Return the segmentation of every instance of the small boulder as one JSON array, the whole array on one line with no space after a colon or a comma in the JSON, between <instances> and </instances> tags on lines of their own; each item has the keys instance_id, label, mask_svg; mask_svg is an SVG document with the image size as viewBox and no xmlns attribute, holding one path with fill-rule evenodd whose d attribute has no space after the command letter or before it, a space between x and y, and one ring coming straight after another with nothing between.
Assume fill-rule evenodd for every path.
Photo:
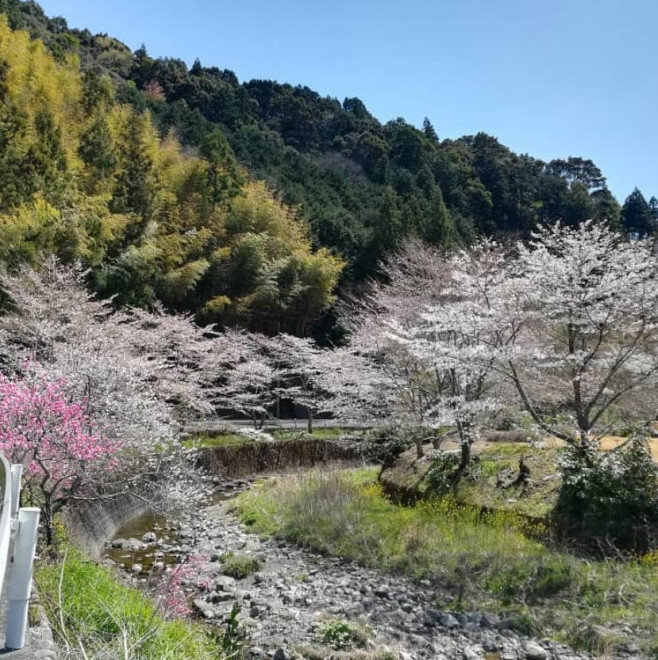
<instances>
[{"instance_id":1,"label":"small boulder","mask_svg":"<svg viewBox=\"0 0 658 660\"><path fill-rule=\"evenodd\" d=\"M213 618L214 614L213 610L210 606L205 600L197 598L192 601L192 605L196 611L207 619Z\"/></svg>"},{"instance_id":2,"label":"small boulder","mask_svg":"<svg viewBox=\"0 0 658 660\"><path fill-rule=\"evenodd\" d=\"M530 641L523 644L522 648L525 654L526 660L547 660L549 654L544 648L535 642Z\"/></svg>"},{"instance_id":3,"label":"small boulder","mask_svg":"<svg viewBox=\"0 0 658 660\"><path fill-rule=\"evenodd\" d=\"M454 629L460 625L459 621L450 613L446 613L441 617L440 622L443 627L450 629Z\"/></svg>"}]
</instances>

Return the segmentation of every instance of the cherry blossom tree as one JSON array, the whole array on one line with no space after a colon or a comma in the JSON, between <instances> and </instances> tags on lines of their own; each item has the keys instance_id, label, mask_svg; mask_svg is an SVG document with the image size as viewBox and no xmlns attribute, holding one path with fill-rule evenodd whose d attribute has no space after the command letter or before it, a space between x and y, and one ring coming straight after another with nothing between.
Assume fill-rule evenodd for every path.
<instances>
[{"instance_id":1,"label":"cherry blossom tree","mask_svg":"<svg viewBox=\"0 0 658 660\"><path fill-rule=\"evenodd\" d=\"M343 310L343 321L350 332L349 348L352 355L360 358L361 365L369 374L369 389L374 383L382 403L386 405L386 414L380 409L380 414L413 438L419 457L423 455L423 444L433 424L430 413L436 406L439 390L432 373L428 373L423 363L401 341L397 341L392 326L401 332L414 326L428 305L437 300L444 287L446 269L442 251L411 239L382 265L383 280L371 282L369 290L348 300ZM359 378L351 378L349 368L345 372L346 382L359 383Z\"/></svg>"},{"instance_id":2,"label":"cherry blossom tree","mask_svg":"<svg viewBox=\"0 0 658 660\"><path fill-rule=\"evenodd\" d=\"M174 438L180 424L193 416L213 414L213 384L224 368L223 353L228 346L212 330L198 328L191 317L166 314L160 309L149 311L139 309L115 310L110 301L98 300L85 290L83 272L50 260L40 272L28 269L16 275L3 274L0 284L13 302L14 309L0 317L0 353L7 368L14 369L29 356L54 378L64 378L73 397L86 400L87 412L94 422L104 427L110 436L121 440L125 446L142 447Z\"/></svg>"},{"instance_id":3,"label":"cherry blossom tree","mask_svg":"<svg viewBox=\"0 0 658 660\"><path fill-rule=\"evenodd\" d=\"M506 253L497 245L487 240L469 250L441 256L443 267L440 286L434 287L433 302L422 309L406 323L395 318L387 322L387 336L406 359L404 364L414 364L415 376L413 392L417 400L407 404L412 410L415 404L434 427L454 427L462 449L456 477L463 473L470 461L471 447L477 436L477 423L500 408L499 383L494 367L499 354L510 338L500 321L509 309L509 298L500 295L508 280Z\"/></svg>"},{"instance_id":4,"label":"cherry blossom tree","mask_svg":"<svg viewBox=\"0 0 658 660\"><path fill-rule=\"evenodd\" d=\"M13 381L0 374L0 450L14 463L23 464L26 474L25 489L31 504L40 506L47 544L51 546L53 539L53 520L56 513L77 497L85 494L90 487L97 488L117 468L114 458L122 443L108 439L92 425L87 415L85 401L74 401L68 396L66 382L59 380L53 381L29 368L23 378Z\"/></svg>"},{"instance_id":5,"label":"cherry blossom tree","mask_svg":"<svg viewBox=\"0 0 658 660\"><path fill-rule=\"evenodd\" d=\"M276 371L268 364L261 359L250 359L234 366L228 374L227 382L223 390L224 394L226 407L251 418L256 429L261 429L275 404L277 400L276 382L277 378Z\"/></svg>"},{"instance_id":6,"label":"cherry blossom tree","mask_svg":"<svg viewBox=\"0 0 658 660\"><path fill-rule=\"evenodd\" d=\"M647 240L627 240L600 223L588 222L576 228L557 225L539 230L527 245L520 244L513 277L524 298L521 325L517 327L509 353L500 362L500 368L512 381L526 410L544 431L573 444L586 445L603 433L612 431L620 423L626 426L633 420L648 419L655 413L656 399L654 394L658 367L658 268L653 244Z\"/></svg>"},{"instance_id":7,"label":"cherry blossom tree","mask_svg":"<svg viewBox=\"0 0 658 660\"><path fill-rule=\"evenodd\" d=\"M271 338L265 338L263 346L267 353L267 358L274 368L276 373L276 384L279 397L288 399L301 406L306 410L308 423L307 428L309 433L313 432L313 414L328 409L328 392L320 386L320 380L325 366L320 360L321 350L311 338L302 338L283 333Z\"/></svg>"},{"instance_id":8,"label":"cherry blossom tree","mask_svg":"<svg viewBox=\"0 0 658 660\"><path fill-rule=\"evenodd\" d=\"M492 292L505 278L505 254L499 246L486 241L473 250L448 254L413 240L386 264L387 283L374 285L356 317L351 345L369 355L387 380L388 390L395 394L397 415L412 431L419 458L423 455L423 444L427 437L427 430L455 428L460 441L462 454L459 469L461 474L470 461L470 449L475 437L475 423L485 415L494 412L500 404L494 393L497 385L493 367L497 350L508 338L500 330L499 317L502 305Z\"/></svg>"},{"instance_id":9,"label":"cherry blossom tree","mask_svg":"<svg viewBox=\"0 0 658 660\"><path fill-rule=\"evenodd\" d=\"M388 424L395 413L396 400L388 378L370 356L349 345L343 347L321 350L316 354L315 361L317 365L315 379L316 388L323 392L321 409L332 413L336 417L348 421L368 423L375 419Z\"/></svg>"},{"instance_id":10,"label":"cherry blossom tree","mask_svg":"<svg viewBox=\"0 0 658 660\"><path fill-rule=\"evenodd\" d=\"M514 252L505 252L488 241L452 255L443 255L417 247L398 256L388 270L389 283L374 288L351 342L379 357L383 369L399 392L398 404L420 424L456 425L462 445L462 466L468 461L475 423L504 403L516 400L543 431L573 444L587 445L616 426L654 414L656 404L655 387L658 368L658 273L653 245L647 241L623 239L604 225L588 222L575 229L556 225L539 230L527 244L519 243Z\"/></svg>"}]
</instances>

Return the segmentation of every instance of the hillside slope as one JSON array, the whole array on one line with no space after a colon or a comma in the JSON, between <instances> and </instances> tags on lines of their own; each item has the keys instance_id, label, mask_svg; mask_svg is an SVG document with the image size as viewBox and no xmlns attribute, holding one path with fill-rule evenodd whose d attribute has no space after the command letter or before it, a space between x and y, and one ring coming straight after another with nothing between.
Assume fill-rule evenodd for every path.
<instances>
[{"instance_id":1,"label":"hillside slope","mask_svg":"<svg viewBox=\"0 0 658 660\"><path fill-rule=\"evenodd\" d=\"M218 201L229 207L248 180L263 180L283 203L281 214L289 214L291 205L310 227L309 239L315 248L328 248L348 263L341 282L348 287L377 273L379 259L410 235L447 247L471 241L479 235L524 236L539 223L562 221L573 226L588 218L607 219L612 225L636 234L651 233L658 222L658 200L648 201L636 190L622 208L612 195L598 166L578 156L547 162L512 151L487 133L442 140L428 119L419 130L400 117L382 125L358 98L335 99L324 97L309 88L260 79L241 83L233 72L195 62L190 69L182 60L150 57L144 47L134 52L114 38L68 27L64 18L48 18L34 1L0 0L0 11L7 13L10 26L27 30L33 39L40 39L61 67L78 61L83 77L79 98L87 108L101 101L97 95L109 94L124 113L149 113L148 135L187 155L188 163L199 157L214 167L212 202L189 202L192 191L177 183L178 204L185 197L185 219L172 221L166 235L175 243L190 243L179 235L202 226L216 232L209 208ZM217 284L227 276L221 258L218 267L209 252L191 248L188 255L166 265L167 286L140 281L153 269L152 259L125 259L97 284L104 293L119 292L128 300L139 302L172 289L166 304L206 313L208 318L239 322L255 317L252 301L244 302L258 280L263 291L273 274L260 261L251 278L243 278L239 267L228 279L248 283L249 292ZM314 270L308 264L278 271L274 279L293 281L273 302L268 293L265 306L294 311L300 304L291 292L307 286L299 270ZM340 269L327 253L318 253L324 298L289 329L302 332L326 305L326 293ZM108 180L122 177L106 163L96 161L87 176L101 193L109 193ZM278 329L282 316L269 311L265 331ZM136 159L133 180L149 181L141 160ZM87 150L90 154L105 138L99 125ZM254 246L240 244L240 260L250 262ZM127 204L115 196L113 210L124 212ZM80 158L69 148L68 159ZM0 188L4 200L8 189Z\"/></svg>"}]
</instances>

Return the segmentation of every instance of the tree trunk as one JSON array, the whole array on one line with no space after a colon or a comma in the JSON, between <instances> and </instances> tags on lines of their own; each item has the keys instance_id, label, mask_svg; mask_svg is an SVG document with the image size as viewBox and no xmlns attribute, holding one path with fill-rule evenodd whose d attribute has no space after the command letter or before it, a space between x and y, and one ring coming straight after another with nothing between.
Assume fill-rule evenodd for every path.
<instances>
[{"instance_id":1,"label":"tree trunk","mask_svg":"<svg viewBox=\"0 0 658 660\"><path fill-rule=\"evenodd\" d=\"M423 446L423 439L422 437L418 437L415 439L415 443L417 452L417 459L421 459L424 455Z\"/></svg>"},{"instance_id":2,"label":"tree trunk","mask_svg":"<svg viewBox=\"0 0 658 660\"><path fill-rule=\"evenodd\" d=\"M311 406L307 407L308 425L307 424L308 433L311 434L313 433L313 413L311 407L309 407Z\"/></svg>"},{"instance_id":3,"label":"tree trunk","mask_svg":"<svg viewBox=\"0 0 658 660\"><path fill-rule=\"evenodd\" d=\"M266 417L266 413L262 413L258 419L257 420L256 430L262 430Z\"/></svg>"},{"instance_id":4,"label":"tree trunk","mask_svg":"<svg viewBox=\"0 0 658 660\"><path fill-rule=\"evenodd\" d=\"M51 503L49 497L46 495L43 506L41 507L43 528L44 530L46 546L52 548L54 540L54 534L53 513Z\"/></svg>"},{"instance_id":5,"label":"tree trunk","mask_svg":"<svg viewBox=\"0 0 658 660\"><path fill-rule=\"evenodd\" d=\"M461 446L461 450L460 463L458 467L458 472L460 475L466 470L470 463L471 457L471 442L463 442Z\"/></svg>"},{"instance_id":6,"label":"tree trunk","mask_svg":"<svg viewBox=\"0 0 658 660\"><path fill-rule=\"evenodd\" d=\"M461 422L457 424L461 448L460 458L460 462L454 475L453 480L453 488L456 488L462 476L469 466L471 461L471 446L473 441L472 430L470 422Z\"/></svg>"}]
</instances>

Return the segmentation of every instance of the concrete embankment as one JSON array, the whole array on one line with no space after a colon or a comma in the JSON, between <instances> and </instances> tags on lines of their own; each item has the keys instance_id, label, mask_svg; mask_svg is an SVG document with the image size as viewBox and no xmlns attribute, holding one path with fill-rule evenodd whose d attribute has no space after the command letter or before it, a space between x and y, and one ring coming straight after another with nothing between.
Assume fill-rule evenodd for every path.
<instances>
[{"instance_id":1,"label":"concrete embankment","mask_svg":"<svg viewBox=\"0 0 658 660\"><path fill-rule=\"evenodd\" d=\"M116 497L81 503L67 512L66 517L66 524L70 538L78 546L84 549L93 556L99 555L107 541L113 538L118 529L130 520L149 510L149 505L144 499L128 494L123 494Z\"/></svg>"}]
</instances>

